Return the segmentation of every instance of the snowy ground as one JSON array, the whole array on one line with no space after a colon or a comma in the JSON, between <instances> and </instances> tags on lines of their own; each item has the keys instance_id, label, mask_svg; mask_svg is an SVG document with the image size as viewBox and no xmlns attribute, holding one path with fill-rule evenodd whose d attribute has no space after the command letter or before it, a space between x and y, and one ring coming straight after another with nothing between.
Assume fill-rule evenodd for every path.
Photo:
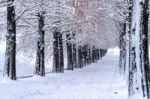
<instances>
[{"instance_id":1,"label":"snowy ground","mask_svg":"<svg viewBox=\"0 0 150 99\"><path fill-rule=\"evenodd\" d=\"M66 70L64 74L47 74L46 77L34 77L23 79L19 79L16 81L8 81L2 80L0 83L0 95L1 99L127 99L127 88L124 81L123 80L119 75L118 70L118 55L115 54L112 49L102 60L87 66L82 69L77 69L74 71L67 71Z\"/></svg>"}]
</instances>

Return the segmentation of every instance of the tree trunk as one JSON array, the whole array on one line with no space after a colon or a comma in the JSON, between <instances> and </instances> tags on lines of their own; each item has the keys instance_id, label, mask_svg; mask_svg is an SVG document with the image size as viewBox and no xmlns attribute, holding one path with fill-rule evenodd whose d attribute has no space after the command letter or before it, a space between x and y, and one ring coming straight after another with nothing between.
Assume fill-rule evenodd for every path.
<instances>
[{"instance_id":1,"label":"tree trunk","mask_svg":"<svg viewBox=\"0 0 150 99\"><path fill-rule=\"evenodd\" d=\"M63 46L62 33L59 32L58 40L59 42L58 41L59 47L58 51L59 49L59 72L62 72L63 74L64 70L64 57L63 50Z\"/></svg>"},{"instance_id":2,"label":"tree trunk","mask_svg":"<svg viewBox=\"0 0 150 99\"><path fill-rule=\"evenodd\" d=\"M39 28L38 32L37 45L37 50L36 48L37 53L36 58L36 62L35 73L36 75L45 76L45 63L44 60L45 62L44 58L45 54L44 56L45 52L44 54L45 44L44 42L45 38L44 40L45 31L43 30L44 26L44 12L41 12L39 13L38 14L39 25L38 30Z\"/></svg>"},{"instance_id":3,"label":"tree trunk","mask_svg":"<svg viewBox=\"0 0 150 99\"><path fill-rule=\"evenodd\" d=\"M77 62L77 47L75 42L73 42L72 47L72 55L73 67L76 68L78 67ZM74 30L72 33L72 40L76 41L75 40L76 32Z\"/></svg>"},{"instance_id":4,"label":"tree trunk","mask_svg":"<svg viewBox=\"0 0 150 99\"><path fill-rule=\"evenodd\" d=\"M70 34L66 34L67 42L66 40L67 44L66 43L67 47L67 69L69 70L73 70L73 53L72 50L73 52L73 47L71 41L70 43L71 39L71 35Z\"/></svg>"},{"instance_id":5,"label":"tree trunk","mask_svg":"<svg viewBox=\"0 0 150 99\"><path fill-rule=\"evenodd\" d=\"M120 70L120 74L121 74L125 75L125 71L126 67L125 63L126 61L126 42L125 38L126 34L126 23L121 23L121 27L120 36L120 60L119 64Z\"/></svg>"},{"instance_id":6,"label":"tree trunk","mask_svg":"<svg viewBox=\"0 0 150 99\"><path fill-rule=\"evenodd\" d=\"M92 52L92 61L94 64L95 60L95 47L93 45Z\"/></svg>"},{"instance_id":7,"label":"tree trunk","mask_svg":"<svg viewBox=\"0 0 150 99\"><path fill-rule=\"evenodd\" d=\"M82 59L83 61L82 54L82 49L80 45L78 48L78 65L80 69L81 67L82 69L83 65Z\"/></svg>"},{"instance_id":8,"label":"tree trunk","mask_svg":"<svg viewBox=\"0 0 150 99\"><path fill-rule=\"evenodd\" d=\"M146 79L143 79L142 84L143 82L143 92L146 92L142 94L144 94L145 97L147 94L148 99L150 99L150 94L149 92L150 88L149 90L150 86L150 70L149 63L149 59L148 44L149 46L148 41L148 26L149 12L148 13L149 9L148 8L149 0L145 0L142 4L141 2L142 9L141 13L142 11L141 26L142 30L141 33L142 31L141 36L141 41L142 43L141 48L142 52L141 53L141 58L144 60L141 60L143 69L141 70L145 70L144 71L142 75L146 77L144 78ZM147 81L143 81L145 80L146 80Z\"/></svg>"},{"instance_id":9,"label":"tree trunk","mask_svg":"<svg viewBox=\"0 0 150 99\"><path fill-rule=\"evenodd\" d=\"M58 43L58 32L57 28L53 28L55 29L53 33L53 40L54 38L53 45L53 72L58 72L59 60L59 56Z\"/></svg>"},{"instance_id":10,"label":"tree trunk","mask_svg":"<svg viewBox=\"0 0 150 99\"><path fill-rule=\"evenodd\" d=\"M92 62L91 57L91 48L88 48L88 54L87 59L88 57L87 62L89 64L91 64L91 60Z\"/></svg>"},{"instance_id":11,"label":"tree trunk","mask_svg":"<svg viewBox=\"0 0 150 99\"><path fill-rule=\"evenodd\" d=\"M147 38L148 32L148 0L142 1L144 0L133 0L133 5L132 20L130 44L131 52L130 60L129 75L129 96L140 95L138 96L142 98L145 97L146 99L150 99L149 90L149 74L148 49L148 36Z\"/></svg>"},{"instance_id":12,"label":"tree trunk","mask_svg":"<svg viewBox=\"0 0 150 99\"><path fill-rule=\"evenodd\" d=\"M55 73L60 72L64 72L64 62L63 53L63 49L62 34L59 32L61 31L57 29L59 28L54 28L53 37L54 37L53 46L53 72L57 72Z\"/></svg>"},{"instance_id":13,"label":"tree trunk","mask_svg":"<svg viewBox=\"0 0 150 99\"><path fill-rule=\"evenodd\" d=\"M77 68L77 51L76 44L73 44L73 67Z\"/></svg>"},{"instance_id":14,"label":"tree trunk","mask_svg":"<svg viewBox=\"0 0 150 99\"><path fill-rule=\"evenodd\" d=\"M87 45L86 45L82 47L82 56L83 60L82 58L83 63L82 61L84 67L85 66L87 65Z\"/></svg>"},{"instance_id":15,"label":"tree trunk","mask_svg":"<svg viewBox=\"0 0 150 99\"><path fill-rule=\"evenodd\" d=\"M4 76L7 77L8 77L13 80L16 80L16 27L15 12L15 8L12 3L15 1L13 0L8 0L7 13L7 28L6 43L6 52L5 61Z\"/></svg>"}]
</instances>

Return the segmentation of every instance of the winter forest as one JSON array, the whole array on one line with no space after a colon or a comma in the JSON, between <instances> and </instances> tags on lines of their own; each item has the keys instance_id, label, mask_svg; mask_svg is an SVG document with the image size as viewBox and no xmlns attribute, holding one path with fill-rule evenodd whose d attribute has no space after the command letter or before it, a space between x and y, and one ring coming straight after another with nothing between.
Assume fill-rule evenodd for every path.
<instances>
[{"instance_id":1,"label":"winter forest","mask_svg":"<svg viewBox=\"0 0 150 99\"><path fill-rule=\"evenodd\" d=\"M149 37L150 33L149 28L149 0L0 0L0 99L150 99L150 83L149 46L150 42Z\"/></svg>"}]
</instances>

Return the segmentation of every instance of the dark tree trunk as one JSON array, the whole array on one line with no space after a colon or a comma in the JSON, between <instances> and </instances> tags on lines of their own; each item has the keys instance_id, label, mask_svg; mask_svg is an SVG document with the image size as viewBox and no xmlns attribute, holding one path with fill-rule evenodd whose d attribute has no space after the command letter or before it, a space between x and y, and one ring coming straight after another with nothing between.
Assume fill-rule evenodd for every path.
<instances>
[{"instance_id":1,"label":"dark tree trunk","mask_svg":"<svg viewBox=\"0 0 150 99\"><path fill-rule=\"evenodd\" d=\"M100 51L100 57L102 60L103 54L102 56L103 53L101 48Z\"/></svg>"},{"instance_id":2,"label":"dark tree trunk","mask_svg":"<svg viewBox=\"0 0 150 99\"><path fill-rule=\"evenodd\" d=\"M92 52L92 61L94 64L95 60L95 47L93 45Z\"/></svg>"},{"instance_id":3,"label":"dark tree trunk","mask_svg":"<svg viewBox=\"0 0 150 99\"><path fill-rule=\"evenodd\" d=\"M8 0L7 13L7 28L6 43L6 52L5 61L5 65L4 76L6 76L13 80L16 80L16 27L15 12L15 7L11 4L15 1L13 0Z\"/></svg>"},{"instance_id":4,"label":"dark tree trunk","mask_svg":"<svg viewBox=\"0 0 150 99\"><path fill-rule=\"evenodd\" d=\"M82 54L82 49L80 45L78 48L78 65L80 69L81 67L82 69L83 65L82 59L83 61Z\"/></svg>"},{"instance_id":5,"label":"dark tree trunk","mask_svg":"<svg viewBox=\"0 0 150 99\"><path fill-rule=\"evenodd\" d=\"M150 91L149 93L150 89L150 73L149 60L149 56L148 45L149 47L148 40L148 26L149 12L148 13L149 9L148 7L149 1L150 0L145 0L142 5L142 10L143 8L142 13L143 16L141 24L142 32L142 36L141 34L142 42L141 40L142 44L141 49L143 50L141 54L142 54L143 62L143 67L144 73L143 71L143 76L145 76L145 80L146 80L144 84L144 79L143 81L143 92L146 92L144 93L145 97L147 94L148 99L150 99ZM142 37L144 36L145 38ZM145 84L145 87L144 85Z\"/></svg>"},{"instance_id":6,"label":"dark tree trunk","mask_svg":"<svg viewBox=\"0 0 150 99\"><path fill-rule=\"evenodd\" d=\"M76 44L73 44L73 57L72 55L73 59L73 67L77 68L77 51Z\"/></svg>"},{"instance_id":7,"label":"dark tree trunk","mask_svg":"<svg viewBox=\"0 0 150 99\"><path fill-rule=\"evenodd\" d=\"M96 61L100 60L99 59L99 49L96 49Z\"/></svg>"},{"instance_id":8,"label":"dark tree trunk","mask_svg":"<svg viewBox=\"0 0 150 99\"><path fill-rule=\"evenodd\" d=\"M53 33L53 39L54 37L53 46L53 72L58 72L59 60L59 54L58 45L59 47L58 42L58 33L59 35L57 28L53 28L55 29Z\"/></svg>"},{"instance_id":9,"label":"dark tree trunk","mask_svg":"<svg viewBox=\"0 0 150 99\"><path fill-rule=\"evenodd\" d=\"M59 40L58 45L59 43L59 50L58 48L59 52L59 72L62 72L63 74L64 70L64 57L63 50L63 46L62 33L59 32L58 42Z\"/></svg>"},{"instance_id":10,"label":"dark tree trunk","mask_svg":"<svg viewBox=\"0 0 150 99\"><path fill-rule=\"evenodd\" d=\"M82 61L84 67L85 66L87 65L87 45L86 45L82 47L82 56L83 60L82 58L83 63Z\"/></svg>"},{"instance_id":11,"label":"dark tree trunk","mask_svg":"<svg viewBox=\"0 0 150 99\"><path fill-rule=\"evenodd\" d=\"M72 47L72 55L73 67L75 68L79 67L77 65L77 48L75 42L73 42ZM72 36L72 40L75 40L75 35L76 37L75 31L73 31Z\"/></svg>"},{"instance_id":12,"label":"dark tree trunk","mask_svg":"<svg viewBox=\"0 0 150 99\"><path fill-rule=\"evenodd\" d=\"M73 70L73 46L71 42L71 35L70 34L66 34L67 42L66 40L67 44L66 43L67 47L67 69L69 70Z\"/></svg>"},{"instance_id":13,"label":"dark tree trunk","mask_svg":"<svg viewBox=\"0 0 150 99\"><path fill-rule=\"evenodd\" d=\"M57 29L59 28L54 28L53 37L54 37L53 46L53 72L64 72L64 62L63 53L63 49L62 34L59 32L61 31Z\"/></svg>"},{"instance_id":14,"label":"dark tree trunk","mask_svg":"<svg viewBox=\"0 0 150 99\"><path fill-rule=\"evenodd\" d=\"M88 57L87 62L89 64L91 64L92 61L91 56L91 48L88 48L88 52L87 59Z\"/></svg>"},{"instance_id":15,"label":"dark tree trunk","mask_svg":"<svg viewBox=\"0 0 150 99\"><path fill-rule=\"evenodd\" d=\"M125 74L126 65L125 61L126 63L126 43L125 39L126 33L126 23L121 23L120 26L121 24L120 38L120 58L119 62L120 72L121 74Z\"/></svg>"},{"instance_id":16,"label":"dark tree trunk","mask_svg":"<svg viewBox=\"0 0 150 99\"><path fill-rule=\"evenodd\" d=\"M103 58L107 53L107 49L100 49L100 58Z\"/></svg>"},{"instance_id":17,"label":"dark tree trunk","mask_svg":"<svg viewBox=\"0 0 150 99\"><path fill-rule=\"evenodd\" d=\"M38 28L39 30L38 31L37 46L37 50L36 48L37 53L36 58L36 62L35 73L36 75L45 76L45 63L44 60L45 62L44 58L46 58L44 56L45 52L44 54L45 50L44 52L45 46L44 40L46 39L44 39L45 31L43 30L44 26L44 12L40 12L39 14L38 12L38 19L39 23Z\"/></svg>"}]
</instances>

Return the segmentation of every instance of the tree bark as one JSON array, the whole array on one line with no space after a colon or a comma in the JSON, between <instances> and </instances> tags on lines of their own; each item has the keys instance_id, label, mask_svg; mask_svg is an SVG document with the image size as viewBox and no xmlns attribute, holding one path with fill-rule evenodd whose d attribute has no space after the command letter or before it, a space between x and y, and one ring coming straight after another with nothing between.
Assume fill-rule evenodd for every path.
<instances>
[{"instance_id":1,"label":"tree bark","mask_svg":"<svg viewBox=\"0 0 150 99\"><path fill-rule=\"evenodd\" d=\"M15 12L15 7L13 5L14 0L8 0L7 13L7 27L6 42L6 48L5 61L4 76L6 76L13 80L16 80L16 27Z\"/></svg>"},{"instance_id":2,"label":"tree bark","mask_svg":"<svg viewBox=\"0 0 150 99\"><path fill-rule=\"evenodd\" d=\"M53 42L53 72L58 72L59 60L59 54L58 45L59 47L58 42L58 33L59 35L57 28L54 28L53 37L54 41Z\"/></svg>"},{"instance_id":3,"label":"tree bark","mask_svg":"<svg viewBox=\"0 0 150 99\"><path fill-rule=\"evenodd\" d=\"M63 50L63 46L62 33L59 32L58 40L59 42L58 41L59 47L58 51L59 49L59 72L62 72L63 74L64 70L64 57Z\"/></svg>"},{"instance_id":4,"label":"tree bark","mask_svg":"<svg viewBox=\"0 0 150 99\"><path fill-rule=\"evenodd\" d=\"M37 45L37 50L36 48L37 53L36 58L36 62L35 73L36 75L45 76L45 59L44 61L45 57L45 53L44 48L45 50L45 45L44 41L45 39L44 38L45 32L43 28L44 28L44 12L40 12L39 14L38 12L38 19L39 23L38 30L39 28L38 32Z\"/></svg>"},{"instance_id":5,"label":"tree bark","mask_svg":"<svg viewBox=\"0 0 150 99\"><path fill-rule=\"evenodd\" d=\"M64 63L63 52L63 48L62 35L59 29L58 28L54 28L53 37L54 37L53 46L53 72L57 72L55 73L60 72L61 73L62 72L63 74L64 70Z\"/></svg>"},{"instance_id":6,"label":"tree bark","mask_svg":"<svg viewBox=\"0 0 150 99\"><path fill-rule=\"evenodd\" d=\"M80 45L78 48L78 64L79 68L82 68L83 66L83 62L82 59L83 61L82 54L82 49Z\"/></svg>"},{"instance_id":7,"label":"tree bark","mask_svg":"<svg viewBox=\"0 0 150 99\"><path fill-rule=\"evenodd\" d=\"M150 99L149 90L149 64L148 59L149 61L148 52L148 36L147 38L148 32L148 0L133 0L133 6L132 17L132 21L130 43L130 48L131 54L130 59L129 76L129 96L138 95L142 98L143 97L147 98L145 99Z\"/></svg>"},{"instance_id":8,"label":"tree bark","mask_svg":"<svg viewBox=\"0 0 150 99\"><path fill-rule=\"evenodd\" d=\"M73 44L73 67L77 68L77 51L76 44Z\"/></svg>"},{"instance_id":9,"label":"tree bark","mask_svg":"<svg viewBox=\"0 0 150 99\"><path fill-rule=\"evenodd\" d=\"M120 70L120 74L126 75L125 74L126 69L125 71L126 68L126 23L121 23L121 27L120 36L120 60L119 64Z\"/></svg>"},{"instance_id":10,"label":"tree bark","mask_svg":"<svg viewBox=\"0 0 150 99\"><path fill-rule=\"evenodd\" d=\"M67 47L67 69L69 70L73 70L73 46L71 42L71 35L70 34L66 34L67 42L66 40L67 44L66 43Z\"/></svg>"}]
</instances>

